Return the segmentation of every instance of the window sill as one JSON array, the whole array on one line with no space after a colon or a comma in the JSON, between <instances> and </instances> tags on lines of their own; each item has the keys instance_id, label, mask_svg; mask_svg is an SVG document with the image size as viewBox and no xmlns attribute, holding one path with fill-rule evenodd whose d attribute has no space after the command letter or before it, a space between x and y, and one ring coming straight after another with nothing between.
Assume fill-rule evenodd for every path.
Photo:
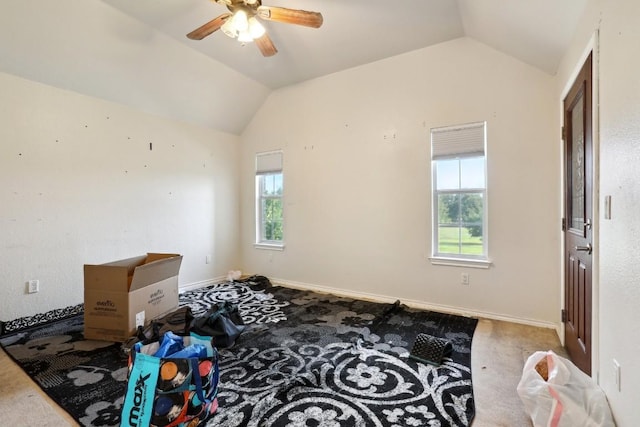
<instances>
[{"instance_id":1,"label":"window sill","mask_svg":"<svg viewBox=\"0 0 640 427\"><path fill-rule=\"evenodd\" d=\"M284 244L262 243L254 243L254 248L258 249L269 250L283 251L284 249Z\"/></svg>"},{"instance_id":2,"label":"window sill","mask_svg":"<svg viewBox=\"0 0 640 427\"><path fill-rule=\"evenodd\" d=\"M433 265L451 266L460 267L476 268L483 269L487 269L491 267L492 263L488 260L464 259L460 258L438 257L429 257L429 259Z\"/></svg>"}]
</instances>

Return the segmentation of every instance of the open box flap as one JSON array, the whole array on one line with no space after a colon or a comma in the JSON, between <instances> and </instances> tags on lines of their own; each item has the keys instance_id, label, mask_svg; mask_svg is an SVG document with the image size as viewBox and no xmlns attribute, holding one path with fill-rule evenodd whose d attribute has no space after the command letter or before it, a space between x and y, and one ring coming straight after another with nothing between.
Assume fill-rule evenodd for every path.
<instances>
[{"instance_id":1,"label":"open box flap","mask_svg":"<svg viewBox=\"0 0 640 427\"><path fill-rule=\"evenodd\" d=\"M128 277L132 275L136 266L143 264L147 256L139 256L131 258L103 264L95 265L84 264L84 280L85 288L90 289L110 289L116 291L128 292Z\"/></svg>"},{"instance_id":2,"label":"open box flap","mask_svg":"<svg viewBox=\"0 0 640 427\"><path fill-rule=\"evenodd\" d=\"M132 291L142 288L150 284L178 275L182 259L182 256L177 254L148 254L147 258L147 262L136 267L133 275L133 279L129 290Z\"/></svg>"}]
</instances>

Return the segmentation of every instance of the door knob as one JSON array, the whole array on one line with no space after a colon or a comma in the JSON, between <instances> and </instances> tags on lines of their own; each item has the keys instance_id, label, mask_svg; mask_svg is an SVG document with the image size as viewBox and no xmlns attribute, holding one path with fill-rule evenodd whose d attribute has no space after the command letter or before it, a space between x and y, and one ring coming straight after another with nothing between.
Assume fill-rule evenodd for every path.
<instances>
[{"instance_id":1,"label":"door knob","mask_svg":"<svg viewBox=\"0 0 640 427\"><path fill-rule=\"evenodd\" d=\"M591 254L593 249L591 244L589 243L585 246L576 246L573 248L577 251L583 251L589 253L587 254Z\"/></svg>"}]
</instances>

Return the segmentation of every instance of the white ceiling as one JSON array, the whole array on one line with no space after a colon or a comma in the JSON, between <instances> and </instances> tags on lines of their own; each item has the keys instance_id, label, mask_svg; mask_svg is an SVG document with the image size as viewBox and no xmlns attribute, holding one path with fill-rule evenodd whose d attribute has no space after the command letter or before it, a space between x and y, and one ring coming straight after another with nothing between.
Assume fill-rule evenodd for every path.
<instances>
[{"instance_id":1,"label":"white ceiling","mask_svg":"<svg viewBox=\"0 0 640 427\"><path fill-rule=\"evenodd\" d=\"M197 124L239 136L273 89L343 70L464 36L472 38L551 74L555 73L587 0L358 0L262 0L267 5L322 12L325 24L318 29L274 22L263 23L279 51L275 56L266 58L251 44L243 46L219 31L200 41L188 40L186 34L224 12L225 8L209 0L0 0L0 71L59 88L129 106L137 110Z\"/></svg>"},{"instance_id":2,"label":"white ceiling","mask_svg":"<svg viewBox=\"0 0 640 427\"><path fill-rule=\"evenodd\" d=\"M101 0L120 11L145 23L182 44L198 51L226 65L240 73L270 88L277 88L464 36L468 36L521 60L550 74L554 75L587 0L397 0L262 0L265 5L322 12L324 19L323 27L316 29L274 22L263 22L279 53L272 57L264 58L255 46L248 44L244 46L219 31L200 41L186 39L187 33L226 11L225 7L208 0Z\"/></svg>"}]
</instances>

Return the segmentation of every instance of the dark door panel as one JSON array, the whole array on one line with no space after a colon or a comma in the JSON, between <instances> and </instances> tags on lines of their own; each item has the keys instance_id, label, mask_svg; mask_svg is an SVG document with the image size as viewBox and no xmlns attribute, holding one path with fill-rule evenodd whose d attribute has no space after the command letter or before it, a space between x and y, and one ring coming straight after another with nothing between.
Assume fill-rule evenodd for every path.
<instances>
[{"instance_id":1,"label":"dark door panel","mask_svg":"<svg viewBox=\"0 0 640 427\"><path fill-rule=\"evenodd\" d=\"M564 230L565 252L565 345L572 361L587 374L591 373L592 280L592 221L593 203L592 199L593 179L592 110L592 58L590 54L563 103L564 113L564 121L563 136L565 144L565 225Z\"/></svg>"}]
</instances>

